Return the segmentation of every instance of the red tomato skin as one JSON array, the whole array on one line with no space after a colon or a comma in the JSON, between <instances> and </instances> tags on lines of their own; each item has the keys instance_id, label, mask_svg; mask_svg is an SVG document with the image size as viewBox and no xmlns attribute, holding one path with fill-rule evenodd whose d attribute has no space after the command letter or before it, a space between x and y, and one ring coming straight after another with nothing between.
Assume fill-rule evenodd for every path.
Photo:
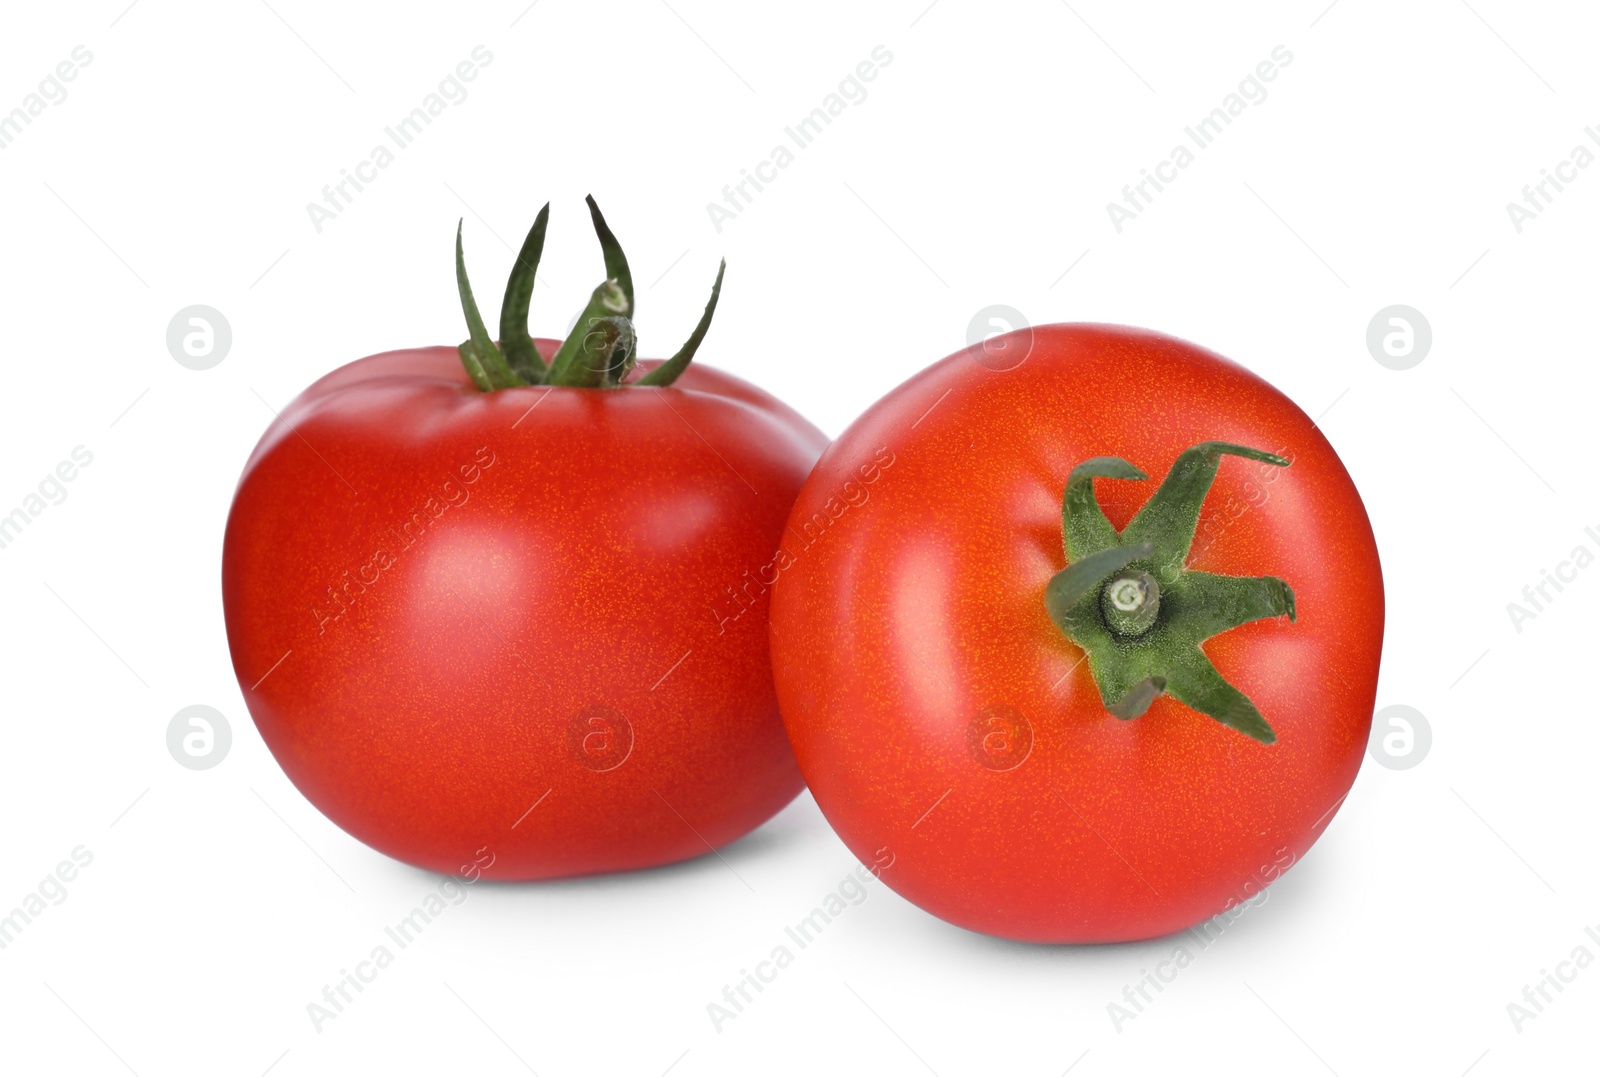
<instances>
[{"instance_id":1,"label":"red tomato skin","mask_svg":"<svg viewBox=\"0 0 1600 1077\"><path fill-rule=\"evenodd\" d=\"M1011 335L1000 355L1031 348L1021 365L1003 372L981 365L982 344L946 358L883 397L826 450L799 496L786 535L791 556L773 591L772 652L781 710L803 774L829 822L863 863L885 863L882 881L923 909L970 930L1028 942L1083 943L1149 939L1192 926L1244 901L1265 902L1264 887L1299 859L1326 828L1353 782L1367 744L1379 668L1384 602L1377 548L1361 499L1331 446L1303 411L1265 381L1216 354L1159 333L1106 325L1049 325ZM1123 528L1184 450L1206 440L1228 441L1292 457L1283 470L1226 456L1205 503L1189 567L1233 575L1280 575L1295 589L1299 619L1253 622L1212 638L1202 647L1225 677L1253 700L1279 735L1264 746L1166 697L1130 722L1108 716L1081 652L1047 617L1042 593L1063 564L1061 499L1070 468L1095 455L1120 455L1151 476L1147 482L1099 480L1096 490L1114 526ZM1032 734L1025 757L1022 737L978 716L995 706L1015 708Z\"/></svg>"},{"instance_id":2,"label":"red tomato skin","mask_svg":"<svg viewBox=\"0 0 1600 1077\"><path fill-rule=\"evenodd\" d=\"M770 561L790 504L827 439L789 407L735 377L696 363L669 389L512 388L485 394L472 386L453 347L433 347L372 355L328 374L284 409L246 464L227 524L221 582L234 669L260 733L294 785L338 826L384 854L429 870L500 879L534 879L649 867L700 855L748 833L803 788L776 709L766 634L767 588L752 581ZM558 342L538 341L547 358Z\"/></svg>"}]
</instances>

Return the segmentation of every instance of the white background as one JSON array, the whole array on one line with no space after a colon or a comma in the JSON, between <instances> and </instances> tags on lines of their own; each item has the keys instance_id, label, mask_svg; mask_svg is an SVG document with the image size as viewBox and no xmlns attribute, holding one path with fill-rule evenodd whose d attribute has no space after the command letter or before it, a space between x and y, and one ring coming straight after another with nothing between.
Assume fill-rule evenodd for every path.
<instances>
[{"instance_id":1,"label":"white background","mask_svg":"<svg viewBox=\"0 0 1600 1077\"><path fill-rule=\"evenodd\" d=\"M1600 568L1587 568L1518 632L1505 608L1600 528L1594 469L1594 260L1600 169L1592 166L1518 233L1505 208L1600 125L1593 10L1504 0L1120 5L1101 0L814 2L780 8L700 0L407 5L118 0L7 7L0 35L0 112L15 107L79 44L94 60L0 155L6 355L0 514L11 511L79 444L94 460L0 557L5 713L0 761L0 913L23 900L78 845L94 860L0 955L0 1069L181 1075L388 1072L715 1074L834 1072L1072 1074L1192 1072L1503 1074L1592 1071L1600 964L1587 968L1519 1032L1506 1008L1600 926L1593 825L1600 722L1591 686ZM475 887L320 1032L305 1009L438 883L367 849L326 821L284 778L245 713L228 657L217 582L222 527L240 467L273 413L316 377L365 353L464 338L450 260L457 216L491 320L510 252L545 199L554 203L533 328L560 335L602 269L580 199L592 190L627 248L639 286L643 354L668 355L695 321L721 255L728 283L701 360L759 382L835 434L879 395L965 343L975 313L1004 302L1034 321L1101 320L1145 325L1198 341L1257 370L1317 417L1362 490L1383 552L1389 615L1378 704L1415 706L1433 727L1432 751L1408 771L1368 764L1314 851L1132 1020L1117 1026L1106 1007L1186 938L1092 948L1011 945L946 926L877 884L720 1032L705 1009L854 868L808 795L726 852L660 871L539 885ZM455 105L319 235L305 211L479 44L495 57ZM1280 44L1294 60L1199 159L1118 234L1105 209ZM880 44L894 57L854 105L719 234L706 210ZM180 768L164 742L171 716L197 702L225 713L234 746L214 770ZM183 369L164 344L169 319L198 302L226 315L234 345L214 370ZM1366 348L1368 321L1402 302L1432 323L1433 348L1413 370L1386 370Z\"/></svg>"}]
</instances>

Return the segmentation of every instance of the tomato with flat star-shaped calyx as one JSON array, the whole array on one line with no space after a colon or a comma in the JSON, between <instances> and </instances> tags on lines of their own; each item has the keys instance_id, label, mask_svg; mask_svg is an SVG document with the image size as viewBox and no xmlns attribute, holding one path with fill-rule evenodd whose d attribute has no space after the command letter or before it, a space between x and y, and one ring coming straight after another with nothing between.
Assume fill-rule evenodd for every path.
<instances>
[{"instance_id":1,"label":"tomato with flat star-shaped calyx","mask_svg":"<svg viewBox=\"0 0 1600 1077\"><path fill-rule=\"evenodd\" d=\"M1192 925L1259 894L1311 847L1350 788L1368 742L1385 609L1376 545L1361 500L1342 464L1312 420L1267 382L1211 352L1157 333L1104 325L1051 325L1010 333L951 356L889 393L826 450L799 497L785 536L793 545L772 597L772 648L780 705L802 772L828 820L864 864L894 853L883 881L929 912L976 931L1023 940L1086 943L1151 938Z\"/></svg>"}]
</instances>

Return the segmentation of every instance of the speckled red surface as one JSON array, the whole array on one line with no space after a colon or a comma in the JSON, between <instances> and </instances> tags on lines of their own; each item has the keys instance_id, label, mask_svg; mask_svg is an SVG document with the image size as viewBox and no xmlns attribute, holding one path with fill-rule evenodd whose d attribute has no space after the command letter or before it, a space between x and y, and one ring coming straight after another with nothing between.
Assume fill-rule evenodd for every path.
<instances>
[{"instance_id":1,"label":"speckled red surface","mask_svg":"<svg viewBox=\"0 0 1600 1077\"><path fill-rule=\"evenodd\" d=\"M1331 823L1365 753L1378 672L1385 605L1375 542L1359 495L1328 442L1293 402L1239 365L1171 337L1112 326L1035 327L1026 361L1003 372L981 365L982 345L945 359L888 394L827 449L798 500L787 536L808 525L821 538L797 547L773 594L772 639L780 702L802 771L828 819L863 863L894 859L881 880L932 913L973 930L1029 941L1086 942L1151 938L1197 923L1254 894L1293 863ZM1042 592L1062 565L1061 497L1070 468L1093 455L1120 455L1152 476L1148 482L1099 480L1098 495L1115 527L1123 528L1183 450L1208 439L1233 442L1290 456L1286 470L1226 457L1205 503L1189 567L1231 575L1280 575L1295 589L1299 617L1244 624L1203 645L1218 669L1257 704L1280 738L1266 747L1166 697L1127 723L1106 714L1082 653L1046 616ZM887 455L893 460L868 483L862 468ZM1018 765L1018 736L1032 741Z\"/></svg>"},{"instance_id":2,"label":"speckled red surface","mask_svg":"<svg viewBox=\"0 0 1600 1077\"><path fill-rule=\"evenodd\" d=\"M376 354L331 373L282 410L246 465L228 522L223 561L224 608L235 670L258 729L293 783L339 826L384 853L432 870L524 879L642 867L700 855L747 832L785 805L802 787L776 708L768 661L766 589L748 582L769 561L795 494L827 439L789 408L743 381L696 363L670 389L474 389L452 347Z\"/></svg>"}]
</instances>

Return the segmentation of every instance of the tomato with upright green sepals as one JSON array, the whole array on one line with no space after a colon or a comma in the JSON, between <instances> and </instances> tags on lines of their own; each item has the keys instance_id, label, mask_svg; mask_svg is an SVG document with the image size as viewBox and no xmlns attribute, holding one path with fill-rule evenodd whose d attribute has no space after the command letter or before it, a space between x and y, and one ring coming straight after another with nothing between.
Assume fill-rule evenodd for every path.
<instances>
[{"instance_id":1,"label":"tomato with upright green sepals","mask_svg":"<svg viewBox=\"0 0 1600 1077\"><path fill-rule=\"evenodd\" d=\"M374 354L328 374L283 409L246 464L227 524L222 563L224 610L235 672L259 731L291 781L334 822L375 849L422 868L477 878L528 879L645 867L703 854L748 832L789 802L803 787L777 712L766 638L766 589L750 576L771 559L794 496L827 439L789 407L744 381L690 361L712 318L723 275L687 345L666 363L634 362L632 282L626 259L591 201L608 273L567 341L533 340L525 323L549 209L540 212L507 286L498 344L489 337L468 285L458 229L457 281L472 338L460 345Z\"/></svg>"},{"instance_id":2,"label":"tomato with upright green sepals","mask_svg":"<svg viewBox=\"0 0 1600 1077\"><path fill-rule=\"evenodd\" d=\"M863 863L894 857L882 880L921 908L971 930L1032 942L1099 942L1144 939L1183 929L1260 896L1326 829L1353 782L1368 741L1385 606L1376 544L1359 495L1336 454L1310 417L1264 380L1208 351L1157 333L1105 325L1049 325L1002 336L951 356L889 393L826 450L792 511L771 612L772 651L781 709L802 771L826 818Z\"/></svg>"}]
</instances>

